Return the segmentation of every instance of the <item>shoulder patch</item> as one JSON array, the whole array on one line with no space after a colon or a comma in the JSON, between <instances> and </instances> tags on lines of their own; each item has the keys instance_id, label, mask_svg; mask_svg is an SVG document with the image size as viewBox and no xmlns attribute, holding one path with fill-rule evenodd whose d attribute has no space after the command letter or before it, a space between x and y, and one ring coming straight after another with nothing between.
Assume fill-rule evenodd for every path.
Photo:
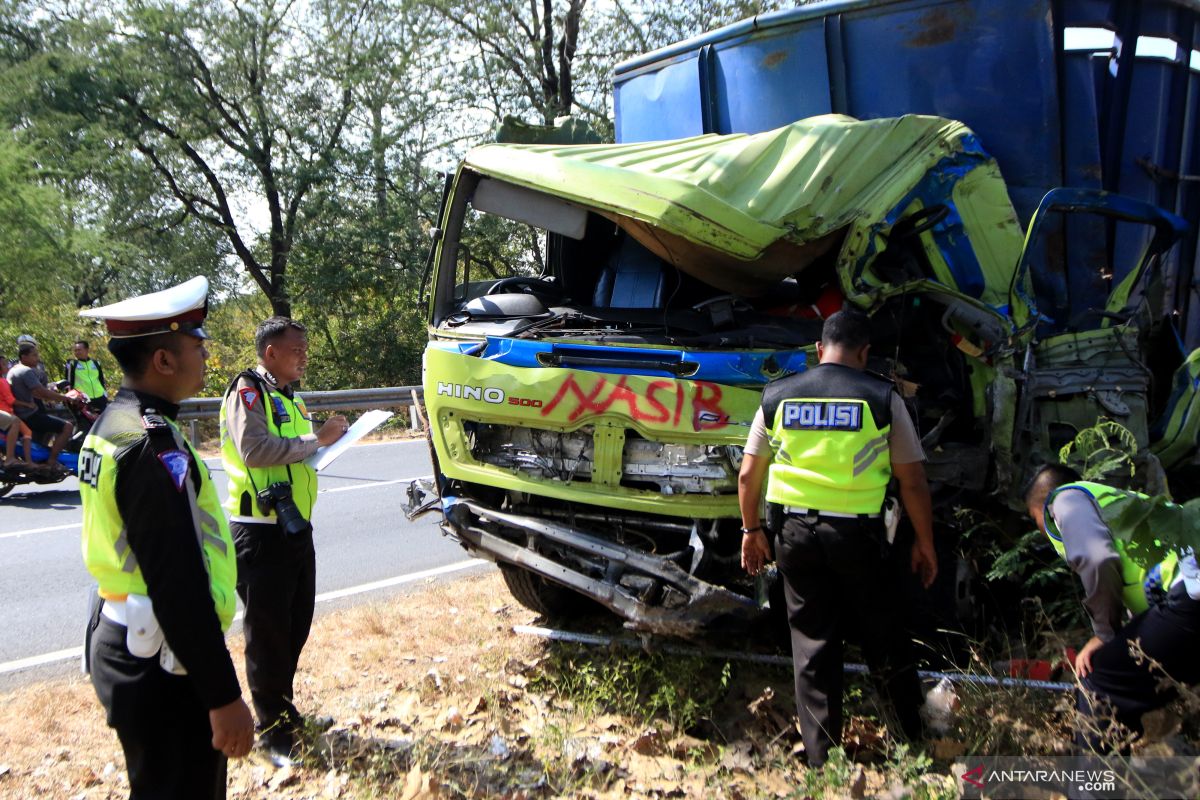
<instances>
[{"instance_id":1,"label":"shoulder patch","mask_svg":"<svg viewBox=\"0 0 1200 800\"><path fill-rule=\"evenodd\" d=\"M260 394L257 388L251 387L246 387L239 390L239 395L244 405L248 409L252 409L259 398Z\"/></svg>"},{"instance_id":2,"label":"shoulder patch","mask_svg":"<svg viewBox=\"0 0 1200 800\"><path fill-rule=\"evenodd\" d=\"M158 458L171 477L178 491L182 491L190 466L190 461L186 453L177 449L164 451L158 454Z\"/></svg>"},{"instance_id":3,"label":"shoulder patch","mask_svg":"<svg viewBox=\"0 0 1200 800\"><path fill-rule=\"evenodd\" d=\"M142 414L142 425L147 430L155 430L169 428L169 425L164 418L153 409L146 409L146 413Z\"/></svg>"}]
</instances>

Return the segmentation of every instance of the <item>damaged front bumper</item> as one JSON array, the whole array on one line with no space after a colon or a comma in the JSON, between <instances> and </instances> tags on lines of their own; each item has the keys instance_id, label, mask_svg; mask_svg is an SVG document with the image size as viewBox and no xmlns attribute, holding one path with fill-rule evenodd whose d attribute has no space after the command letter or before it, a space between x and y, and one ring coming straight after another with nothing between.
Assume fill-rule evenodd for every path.
<instances>
[{"instance_id":1,"label":"damaged front bumper","mask_svg":"<svg viewBox=\"0 0 1200 800\"><path fill-rule=\"evenodd\" d=\"M503 512L467 498L447 497L440 504L445 517L441 528L475 556L516 566L580 593L622 617L630 629L649 633L689 637L720 624L744 625L762 618L766 608L755 599L766 597L768 576L759 577L754 599L704 580L692 574L707 558L702 537L694 529L689 546L678 553L658 555L607 539L574 526L526 514ZM433 486L414 481L409 488L405 512L410 518L438 507L438 498L429 496Z\"/></svg>"}]
</instances>

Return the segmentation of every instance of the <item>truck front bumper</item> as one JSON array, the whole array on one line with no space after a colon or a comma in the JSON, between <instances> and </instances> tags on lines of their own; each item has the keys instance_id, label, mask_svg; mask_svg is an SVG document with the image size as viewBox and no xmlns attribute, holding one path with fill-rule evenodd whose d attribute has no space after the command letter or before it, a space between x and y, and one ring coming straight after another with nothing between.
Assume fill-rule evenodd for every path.
<instances>
[{"instance_id":1,"label":"truck front bumper","mask_svg":"<svg viewBox=\"0 0 1200 800\"><path fill-rule=\"evenodd\" d=\"M704 544L694 535L691 546L677 554L655 555L558 522L529 515L499 511L469 498L445 497L440 505L445 516L441 528L475 556L516 566L580 593L622 617L630 629L650 633L689 637L720 624L742 625L761 619L766 610L755 600L696 577L680 564L700 564ZM408 491L413 515L435 507L415 482ZM765 587L755 593L765 597Z\"/></svg>"}]
</instances>

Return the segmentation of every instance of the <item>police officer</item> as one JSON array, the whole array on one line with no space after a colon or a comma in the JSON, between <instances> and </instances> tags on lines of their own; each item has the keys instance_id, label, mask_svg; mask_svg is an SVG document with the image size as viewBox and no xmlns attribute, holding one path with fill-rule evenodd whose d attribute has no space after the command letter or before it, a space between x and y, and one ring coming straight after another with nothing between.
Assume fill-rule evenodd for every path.
<instances>
[{"instance_id":1,"label":"police officer","mask_svg":"<svg viewBox=\"0 0 1200 800\"><path fill-rule=\"evenodd\" d=\"M307 340L304 326L286 317L271 317L257 327L255 337L259 365L238 375L228 388L220 415L223 464L229 479L228 509L238 556L238 592L245 606L246 672L258 720L261 747L278 767L290 763L302 719L293 703L293 683L298 661L311 627L315 598L315 554L310 520L317 491L316 471L303 462L321 446L334 443L349 428L342 415L331 416L316 433L301 398L290 387L304 375L307 363Z\"/></svg>"},{"instance_id":2,"label":"police officer","mask_svg":"<svg viewBox=\"0 0 1200 800\"><path fill-rule=\"evenodd\" d=\"M227 758L247 755L253 740L253 722L223 638L236 612L236 563L233 543L209 471L175 426L179 403L203 387L206 357L204 323L208 282L200 276L174 288L80 313L105 320L111 337L109 348L126 375L114 400L97 421L85 441L78 462L83 513L82 545L85 564L98 583L98 595L89 624L87 654L93 684L125 753L132 798L224 798Z\"/></svg>"},{"instance_id":3,"label":"police officer","mask_svg":"<svg viewBox=\"0 0 1200 800\"><path fill-rule=\"evenodd\" d=\"M1079 731L1080 744L1093 750L1108 750L1113 743L1104 719L1112 717L1136 735L1142 733L1142 715L1170 703L1176 691L1163 681L1163 672L1182 684L1200 683L1200 574L1193 553L1173 553L1149 571L1131 559L1125 540L1114 536L1111 527L1127 503L1149 503L1147 496L1083 480L1072 469L1056 464L1041 467L1027 486L1024 499L1030 515L1079 578L1084 588L1083 603L1091 621L1093 636L1076 655L1075 668L1080 678L1079 709L1094 720ZM1136 640L1145 654L1162 666L1162 671L1153 670L1132 652L1130 644Z\"/></svg>"},{"instance_id":4,"label":"police officer","mask_svg":"<svg viewBox=\"0 0 1200 800\"><path fill-rule=\"evenodd\" d=\"M65 367L65 378L69 387L77 390L89 398L88 405L96 412L103 411L108 402L106 391L107 386L101 364L90 356L90 346L86 340L77 340L73 346L73 358L67 361Z\"/></svg>"},{"instance_id":5,"label":"police officer","mask_svg":"<svg viewBox=\"0 0 1200 800\"><path fill-rule=\"evenodd\" d=\"M858 311L842 310L826 319L817 351L820 365L767 385L746 446L739 477L739 501L743 523L742 564L750 574L757 574L771 554L759 512L764 478L767 502L778 505L784 519L775 539L775 551L783 581L792 642L797 711L809 766L823 766L829 749L840 744L842 723L843 619L852 618L861 629L864 653L883 694L891 699L905 735L914 739L921 737L920 689L910 642L905 634L885 564L886 532L882 517L886 489L893 474L898 479L902 501L916 532L910 563L927 589L936 575L930 495L921 463L924 457L909 414L890 382L865 373L870 338L869 321Z\"/></svg>"}]
</instances>

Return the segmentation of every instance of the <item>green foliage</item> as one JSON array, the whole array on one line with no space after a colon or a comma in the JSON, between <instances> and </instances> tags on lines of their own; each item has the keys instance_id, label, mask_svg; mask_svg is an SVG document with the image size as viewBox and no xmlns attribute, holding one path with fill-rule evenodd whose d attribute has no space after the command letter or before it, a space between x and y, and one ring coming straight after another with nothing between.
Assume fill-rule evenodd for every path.
<instances>
[{"instance_id":1,"label":"green foliage","mask_svg":"<svg viewBox=\"0 0 1200 800\"><path fill-rule=\"evenodd\" d=\"M1148 568L1158 563L1171 551L1200 546L1200 498L1180 505L1173 502L1167 496L1157 496L1144 500L1131 496L1117 498L1104 512L1114 537L1127 543L1125 552L1142 567ZM1122 425L1102 417L1095 426L1081 431L1074 439L1060 450L1060 461L1075 468L1087 480L1102 482L1134 476L1134 462L1138 449L1134 435Z\"/></svg>"},{"instance_id":2,"label":"green foliage","mask_svg":"<svg viewBox=\"0 0 1200 800\"><path fill-rule=\"evenodd\" d=\"M728 661L717 668L714 662L695 656L677 656L657 653L603 652L572 645L554 648L551 661L536 679L534 688L550 692L573 703L582 714L611 713L632 716L646 725L656 719L665 719L678 731L687 731L709 715L729 686L732 670Z\"/></svg>"},{"instance_id":3,"label":"green foliage","mask_svg":"<svg viewBox=\"0 0 1200 800\"><path fill-rule=\"evenodd\" d=\"M1142 567L1148 568L1160 562L1170 551L1191 548L1200 549L1200 497L1178 505L1165 496L1156 496L1144 500L1133 497L1120 497L1104 510L1115 538L1126 542L1125 553Z\"/></svg>"},{"instance_id":4,"label":"green foliage","mask_svg":"<svg viewBox=\"0 0 1200 800\"><path fill-rule=\"evenodd\" d=\"M1086 480L1103 481L1107 478L1133 477L1135 473L1134 459L1139 451L1134 433L1111 419L1100 418L1095 425L1079 432L1072 441L1063 446L1059 452L1059 461L1063 464L1072 467Z\"/></svg>"},{"instance_id":5,"label":"green foliage","mask_svg":"<svg viewBox=\"0 0 1200 800\"><path fill-rule=\"evenodd\" d=\"M1076 627L1083 622L1083 611L1078 593L1078 584L1065 561L1056 554L1044 533L1033 527L1015 538L995 521L972 510L960 509L957 513L964 540L975 558L987 566L984 575L989 582L1010 581L1021 585L1025 597L1039 598L1048 624L1054 631Z\"/></svg>"}]
</instances>

